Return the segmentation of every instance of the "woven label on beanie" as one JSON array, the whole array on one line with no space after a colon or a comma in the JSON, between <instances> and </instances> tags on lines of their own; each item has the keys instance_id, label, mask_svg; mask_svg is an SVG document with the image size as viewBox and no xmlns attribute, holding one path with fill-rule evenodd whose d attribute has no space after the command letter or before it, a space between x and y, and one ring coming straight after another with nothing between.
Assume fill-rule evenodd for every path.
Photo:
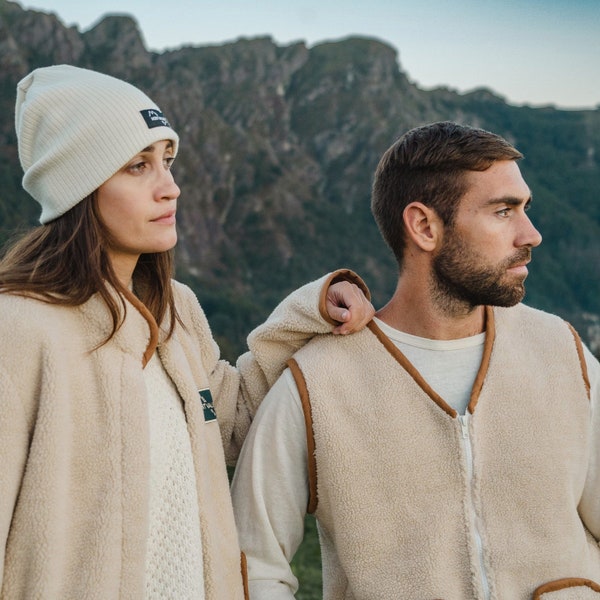
<instances>
[{"instance_id":1,"label":"woven label on beanie","mask_svg":"<svg viewBox=\"0 0 600 600\"><path fill-rule=\"evenodd\" d=\"M140 112L149 128L160 127L158 126L170 127L168 120L164 116L162 112L156 109L148 109L146 110L141 110Z\"/></svg>"}]
</instances>

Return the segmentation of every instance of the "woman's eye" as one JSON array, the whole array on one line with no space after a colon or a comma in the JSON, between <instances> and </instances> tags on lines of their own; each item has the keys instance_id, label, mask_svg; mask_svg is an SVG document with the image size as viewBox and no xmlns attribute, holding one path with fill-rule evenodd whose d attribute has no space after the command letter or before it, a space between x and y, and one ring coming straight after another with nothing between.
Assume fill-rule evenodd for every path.
<instances>
[{"instance_id":1,"label":"woman's eye","mask_svg":"<svg viewBox=\"0 0 600 600\"><path fill-rule=\"evenodd\" d=\"M174 157L169 157L164 159L165 168L170 169L175 159Z\"/></svg>"},{"instance_id":2,"label":"woman's eye","mask_svg":"<svg viewBox=\"0 0 600 600\"><path fill-rule=\"evenodd\" d=\"M128 169L132 172L140 172L144 169L146 164L145 161L140 161L142 162L135 163L131 165Z\"/></svg>"}]
</instances>

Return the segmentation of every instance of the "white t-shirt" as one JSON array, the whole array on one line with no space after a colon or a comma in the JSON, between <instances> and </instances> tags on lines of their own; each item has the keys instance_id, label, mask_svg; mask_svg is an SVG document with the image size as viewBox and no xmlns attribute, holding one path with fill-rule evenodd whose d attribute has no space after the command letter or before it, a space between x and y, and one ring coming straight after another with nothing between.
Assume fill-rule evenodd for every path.
<instances>
[{"instance_id":1,"label":"white t-shirt","mask_svg":"<svg viewBox=\"0 0 600 600\"><path fill-rule=\"evenodd\" d=\"M402 352L419 372L431 387L453 408L460 414L465 414L473 384L481 363L485 339L485 333L465 338L450 340L435 340L414 336L394 329L378 319L373 319L379 327Z\"/></svg>"}]
</instances>

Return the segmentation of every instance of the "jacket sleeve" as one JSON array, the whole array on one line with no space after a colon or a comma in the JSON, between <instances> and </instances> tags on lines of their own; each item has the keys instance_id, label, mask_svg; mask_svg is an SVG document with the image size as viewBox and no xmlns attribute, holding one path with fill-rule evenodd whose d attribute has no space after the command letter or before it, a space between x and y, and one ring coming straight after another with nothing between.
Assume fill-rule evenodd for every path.
<instances>
[{"instance_id":1,"label":"jacket sleeve","mask_svg":"<svg viewBox=\"0 0 600 600\"><path fill-rule=\"evenodd\" d=\"M304 537L304 520L308 503L306 426L300 400L294 379L288 368L267 394L256 415L241 452L232 483L232 499L241 548L247 558L250 599L271 600L293 600L299 582L291 570L290 563Z\"/></svg>"},{"instance_id":2,"label":"jacket sleeve","mask_svg":"<svg viewBox=\"0 0 600 600\"><path fill-rule=\"evenodd\" d=\"M350 270L338 270L305 285L293 292L276 307L265 323L253 330L248 337L249 350L238 359L235 367L223 360L219 360L219 351L214 340L210 338L211 348L205 348L203 361L209 373L211 391L221 430L227 463L234 465L257 408L267 392L284 370L287 361L294 353L314 336L331 332L336 323L329 319L326 312L326 297L329 286L336 281L347 280L357 284L368 295L368 290L363 281Z\"/></svg>"},{"instance_id":3,"label":"jacket sleeve","mask_svg":"<svg viewBox=\"0 0 600 600\"><path fill-rule=\"evenodd\" d=\"M584 524L600 545L600 363L584 345L584 351L590 385L591 420L590 435L590 455L589 459L587 477L581 501L579 507L580 516Z\"/></svg>"},{"instance_id":4,"label":"jacket sleeve","mask_svg":"<svg viewBox=\"0 0 600 600\"><path fill-rule=\"evenodd\" d=\"M0 588L2 588L3 574L6 546L14 510L19 492L26 461L29 442L29 433L26 416L22 404L22 400L9 374L2 368L0 372Z\"/></svg>"}]
</instances>

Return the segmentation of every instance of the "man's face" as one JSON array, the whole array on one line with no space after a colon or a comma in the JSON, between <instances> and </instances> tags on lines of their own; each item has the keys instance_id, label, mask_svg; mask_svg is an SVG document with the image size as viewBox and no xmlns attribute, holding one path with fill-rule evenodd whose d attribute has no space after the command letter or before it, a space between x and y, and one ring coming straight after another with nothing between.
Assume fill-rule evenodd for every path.
<instances>
[{"instance_id":1,"label":"man's face","mask_svg":"<svg viewBox=\"0 0 600 600\"><path fill-rule=\"evenodd\" d=\"M432 291L437 301L451 310L469 310L480 305L513 306L523 299L525 292L524 282L528 272L526 265L531 260L531 249L541 243L541 237L526 214L532 197L515 161L498 161L484 172L467 172L467 191L461 200L453 224L445 228L441 246L433 259Z\"/></svg>"}]
</instances>

